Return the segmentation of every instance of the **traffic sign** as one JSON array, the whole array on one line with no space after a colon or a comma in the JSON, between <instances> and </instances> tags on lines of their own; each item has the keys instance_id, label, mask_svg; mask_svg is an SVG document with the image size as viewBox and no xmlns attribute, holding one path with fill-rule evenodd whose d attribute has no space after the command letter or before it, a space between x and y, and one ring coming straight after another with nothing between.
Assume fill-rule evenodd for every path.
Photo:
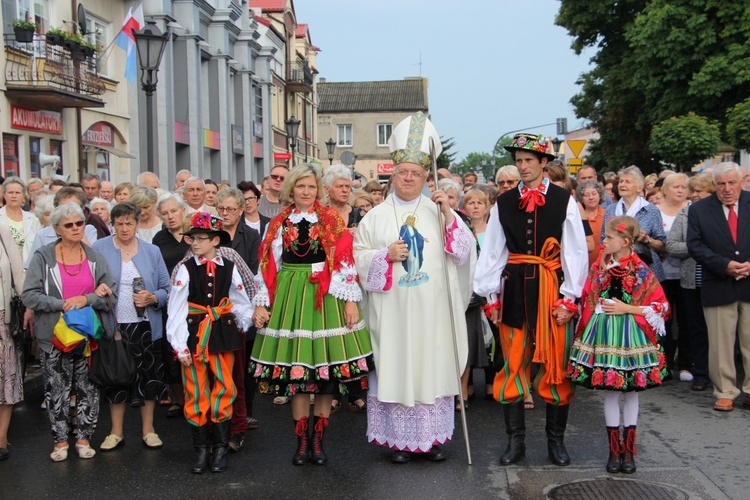
<instances>
[{"instance_id":1,"label":"traffic sign","mask_svg":"<svg viewBox=\"0 0 750 500\"><path fill-rule=\"evenodd\" d=\"M566 140L567 144L570 150L574 157L578 158L580 154L584 148L588 140Z\"/></svg>"},{"instance_id":2,"label":"traffic sign","mask_svg":"<svg viewBox=\"0 0 750 500\"><path fill-rule=\"evenodd\" d=\"M568 170L569 174L576 174L578 171L583 165L583 159L579 158L573 158L568 161Z\"/></svg>"}]
</instances>

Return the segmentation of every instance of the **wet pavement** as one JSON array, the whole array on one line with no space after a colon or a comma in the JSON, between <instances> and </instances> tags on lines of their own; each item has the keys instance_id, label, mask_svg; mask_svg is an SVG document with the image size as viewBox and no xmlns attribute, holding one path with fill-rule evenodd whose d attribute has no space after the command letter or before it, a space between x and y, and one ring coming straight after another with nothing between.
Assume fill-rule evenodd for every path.
<instances>
[{"instance_id":1,"label":"wet pavement","mask_svg":"<svg viewBox=\"0 0 750 500\"><path fill-rule=\"evenodd\" d=\"M188 426L183 419L165 419L165 408L157 408L156 429L166 445L159 451L148 450L141 444L139 411L130 409L126 415L125 446L117 451L99 454L92 460L79 460L72 447L67 462L54 463L48 458L53 446L45 411L39 408L42 396L37 382L30 383L26 402L15 407L10 430L11 458L0 463L0 489L3 498L55 497L60 498L282 498L339 499L400 498L428 499L501 498L513 499L560 498L588 498L572 492L595 487L593 498L614 498L616 491L650 491L653 495L628 496L632 498L750 499L750 410L741 407L741 397L732 413L713 412L711 391L691 392L689 383L669 382L662 388L641 393L641 409L638 430L638 471L631 476L605 473L608 444L604 425L601 393L580 389L571 408L566 443L573 460L570 467L556 467L548 463L544 430L544 404L536 399L536 409L527 412L527 457L520 466L502 467L497 460L507 444L499 404L479 398L470 402L467 412L473 464L468 467L458 414L453 442L446 446L449 456L442 464L419 459L399 466L389 463L389 451L365 442L366 415L344 411L332 416L325 443L329 459L328 466L291 466L295 443L289 405L274 406L270 397L256 397L255 412L261 428L249 432L244 449L231 455L228 472L195 476L189 473L194 458ZM109 430L109 411L104 403L93 443L97 449ZM480 371L476 372L478 387L482 391ZM663 496L663 491L677 492L672 496Z\"/></svg>"}]
</instances>

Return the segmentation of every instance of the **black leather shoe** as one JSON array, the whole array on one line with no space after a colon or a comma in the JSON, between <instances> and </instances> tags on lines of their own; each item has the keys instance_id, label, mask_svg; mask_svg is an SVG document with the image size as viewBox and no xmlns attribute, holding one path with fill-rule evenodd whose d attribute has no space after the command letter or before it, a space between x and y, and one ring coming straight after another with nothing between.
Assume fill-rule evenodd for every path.
<instances>
[{"instance_id":1,"label":"black leather shoe","mask_svg":"<svg viewBox=\"0 0 750 500\"><path fill-rule=\"evenodd\" d=\"M426 455L425 453L425 459L434 462L442 461L446 459L447 455L445 451L438 445L434 445Z\"/></svg>"},{"instance_id":2,"label":"black leather shoe","mask_svg":"<svg viewBox=\"0 0 750 500\"><path fill-rule=\"evenodd\" d=\"M390 459L392 463L406 463L411 461L412 455L411 453L404 451L394 451L391 455Z\"/></svg>"}]
</instances>

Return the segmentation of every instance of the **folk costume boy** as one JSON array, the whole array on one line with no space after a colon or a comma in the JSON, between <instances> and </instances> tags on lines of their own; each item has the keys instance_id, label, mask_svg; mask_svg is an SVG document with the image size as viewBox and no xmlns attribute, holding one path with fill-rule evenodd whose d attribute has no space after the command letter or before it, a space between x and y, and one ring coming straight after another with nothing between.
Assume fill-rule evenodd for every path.
<instances>
[{"instance_id":1,"label":"folk costume boy","mask_svg":"<svg viewBox=\"0 0 750 500\"><path fill-rule=\"evenodd\" d=\"M213 428L213 458L211 464L212 473L226 471L232 404L237 393L232 377L235 351L241 348L241 339L238 329L248 330L254 310L234 262L217 254L217 247L230 241L230 235L222 229L222 218L203 212L198 212L193 215L190 230L186 232L194 257L178 265L170 292L168 303L167 338L178 356L182 367L185 404L184 413L192 428L194 445L199 457L191 472L202 473L208 469L209 453L209 421Z\"/></svg>"},{"instance_id":2,"label":"folk costume boy","mask_svg":"<svg viewBox=\"0 0 750 500\"><path fill-rule=\"evenodd\" d=\"M543 168L555 156L546 152L548 145L541 135L517 134L506 149L511 152L522 179L517 187L500 195L491 211L474 278L474 291L494 307L492 320L498 323L505 364L494 380L494 398L502 403L509 442L500 464L507 465L521 461L525 452L524 396L529 392L531 362L541 363L541 368L534 383L536 391L546 402L548 453L553 464L564 466L571 462L563 442L569 407L574 395L570 381L564 377L573 331L571 321L578 308L574 301L581 295L587 272L588 255L582 220L575 201L566 190L551 183L543 175ZM497 299L502 291L503 301Z\"/></svg>"}]
</instances>

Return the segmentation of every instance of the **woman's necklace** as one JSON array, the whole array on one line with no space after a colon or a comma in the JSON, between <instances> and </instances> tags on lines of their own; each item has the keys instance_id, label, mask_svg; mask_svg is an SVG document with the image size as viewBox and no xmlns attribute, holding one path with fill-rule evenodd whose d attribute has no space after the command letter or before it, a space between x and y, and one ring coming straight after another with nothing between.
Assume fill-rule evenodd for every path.
<instances>
[{"instance_id":1,"label":"woman's necklace","mask_svg":"<svg viewBox=\"0 0 750 500\"><path fill-rule=\"evenodd\" d=\"M138 245L137 240L135 240L135 244L131 245L130 248L126 247L122 243L119 239L115 239L115 244L116 248L120 249L125 259L129 260L137 253Z\"/></svg>"},{"instance_id":2,"label":"woman's necklace","mask_svg":"<svg viewBox=\"0 0 750 500\"><path fill-rule=\"evenodd\" d=\"M62 247L60 247L60 253L61 259L63 266L64 271L70 276L74 276L78 275L82 271L84 260L84 254L83 247L79 245L80 255L80 261L78 265L78 270L73 273L69 271L68 266L65 262L64 256L64 252ZM72 267L76 265L71 265Z\"/></svg>"}]
</instances>

